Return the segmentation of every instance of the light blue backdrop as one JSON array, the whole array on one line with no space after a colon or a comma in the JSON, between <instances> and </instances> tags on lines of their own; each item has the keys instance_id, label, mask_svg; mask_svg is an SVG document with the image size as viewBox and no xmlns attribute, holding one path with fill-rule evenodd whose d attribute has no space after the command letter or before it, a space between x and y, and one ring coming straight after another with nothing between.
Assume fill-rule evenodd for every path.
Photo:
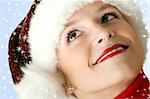
<instances>
[{"instance_id":1,"label":"light blue backdrop","mask_svg":"<svg viewBox=\"0 0 150 99\"><path fill-rule=\"evenodd\" d=\"M32 3L32 0L0 0L0 99L17 99L16 95L13 89L13 84L11 76L9 69L7 57L8 57L7 52L8 45L8 41L12 31L14 30L21 21L26 15Z\"/></svg>"},{"instance_id":2,"label":"light blue backdrop","mask_svg":"<svg viewBox=\"0 0 150 99\"><path fill-rule=\"evenodd\" d=\"M26 15L32 3L32 0L0 0L0 99L17 99L17 98L12 86L13 85L12 80L9 69L7 57L8 57L7 53L8 43L9 38L12 32ZM139 2L140 7L144 10L141 12L143 12L145 16L144 20L146 24L149 24L149 26L146 28L150 28L150 20L148 17L150 18L150 10L149 12L148 13L148 8L150 9L150 7L147 5L150 5L150 1L148 0L137 0L137 2ZM148 59L145 63L144 70L150 79L150 59ZM146 55L150 57L150 52ZM150 50L150 46L148 46L149 50ZM148 44L150 44L149 42ZM150 43L150 40L149 41Z\"/></svg>"}]
</instances>

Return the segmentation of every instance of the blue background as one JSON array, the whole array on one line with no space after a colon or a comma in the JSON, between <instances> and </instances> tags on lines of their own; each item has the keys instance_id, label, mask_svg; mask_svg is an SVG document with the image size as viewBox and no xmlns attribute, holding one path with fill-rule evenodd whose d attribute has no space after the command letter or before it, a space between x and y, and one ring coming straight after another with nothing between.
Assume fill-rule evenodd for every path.
<instances>
[{"instance_id":1,"label":"blue background","mask_svg":"<svg viewBox=\"0 0 150 99\"><path fill-rule=\"evenodd\" d=\"M11 76L9 69L8 62L8 56L7 52L8 46L8 41L10 36L12 32L26 15L32 4L32 0L0 0L0 99L17 99L16 95L13 89L13 84ZM148 0L137 0L135 1L139 2L139 6L143 9L142 12L143 12L145 16L144 21L147 25L148 24L147 28L150 28L150 19L148 19L148 17L150 18L150 10L148 13L148 9L150 9L149 4L150 6L150 1ZM150 66L150 59L145 62L144 70L149 78L150 78L150 68L147 66ZM148 49L150 50L150 43L148 43ZM149 56L150 58L150 52L147 54L147 58Z\"/></svg>"},{"instance_id":2,"label":"blue background","mask_svg":"<svg viewBox=\"0 0 150 99\"><path fill-rule=\"evenodd\" d=\"M7 57L8 57L7 51L8 45L8 41L10 36L12 32L17 26L26 15L32 4L32 0L0 0L0 99L17 99L16 95L13 89L13 84L11 76L9 69Z\"/></svg>"}]
</instances>

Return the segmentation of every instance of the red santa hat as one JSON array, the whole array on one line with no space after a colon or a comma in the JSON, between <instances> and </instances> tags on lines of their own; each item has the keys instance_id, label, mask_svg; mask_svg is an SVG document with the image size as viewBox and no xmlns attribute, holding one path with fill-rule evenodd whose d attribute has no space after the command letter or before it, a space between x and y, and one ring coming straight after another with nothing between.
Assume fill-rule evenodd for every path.
<instances>
[{"instance_id":1,"label":"red santa hat","mask_svg":"<svg viewBox=\"0 0 150 99\"><path fill-rule=\"evenodd\" d=\"M15 85L14 86L16 91L19 95L19 99L66 99L63 87L62 88L63 82L63 78L60 72L57 71L57 59L55 50L58 42L59 36L64 27L64 25L69 17L76 11L83 7L87 4L94 2L96 0L35 0L28 14L18 26L12 34L10 38L9 45L9 62L13 80ZM119 0L105 0L102 2L108 3L117 7L125 16L127 20L136 31L141 39L143 43L143 48L146 49L146 40L143 36L147 35L140 11L137 7L135 2L130 0L123 1Z\"/></svg>"}]
</instances>

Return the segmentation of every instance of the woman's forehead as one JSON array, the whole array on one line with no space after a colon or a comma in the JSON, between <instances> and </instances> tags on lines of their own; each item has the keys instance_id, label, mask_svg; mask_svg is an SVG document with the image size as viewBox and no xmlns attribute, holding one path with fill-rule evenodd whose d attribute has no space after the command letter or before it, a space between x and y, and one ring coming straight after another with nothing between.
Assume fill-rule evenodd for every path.
<instances>
[{"instance_id":1,"label":"woman's forehead","mask_svg":"<svg viewBox=\"0 0 150 99\"><path fill-rule=\"evenodd\" d=\"M98 13L103 11L109 8L111 8L115 9L119 11L120 10L116 9L118 8L112 5L101 2L95 1L97 2L95 2L91 4L89 4L80 9L76 12L74 12L70 18L69 18L67 22L64 26L65 27L71 26L72 24L76 23L76 20L73 19L74 15L76 15L83 12L83 11L87 10L88 12L91 8L97 12L98 12ZM89 10L88 10L88 9L89 9Z\"/></svg>"}]
</instances>

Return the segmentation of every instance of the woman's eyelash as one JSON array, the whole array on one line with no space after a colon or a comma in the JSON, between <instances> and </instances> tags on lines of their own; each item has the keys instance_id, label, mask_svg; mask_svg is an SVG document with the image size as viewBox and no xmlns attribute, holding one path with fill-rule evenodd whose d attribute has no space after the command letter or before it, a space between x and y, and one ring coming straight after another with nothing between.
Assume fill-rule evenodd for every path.
<instances>
[{"instance_id":1,"label":"woman's eyelash","mask_svg":"<svg viewBox=\"0 0 150 99\"><path fill-rule=\"evenodd\" d=\"M76 32L80 31L76 29L73 29L71 30L68 32L67 31L67 35L66 39L67 37L67 42L70 42L74 40L73 37L70 36L74 36L74 39L78 34ZM74 34L73 35L73 33L74 33ZM76 34L75 35L75 33L76 33Z\"/></svg>"},{"instance_id":2,"label":"woman's eyelash","mask_svg":"<svg viewBox=\"0 0 150 99\"><path fill-rule=\"evenodd\" d=\"M101 23L104 24L102 23L107 23L109 21L115 19L113 18L118 18L118 15L114 12L107 12L109 13L105 13L101 18Z\"/></svg>"}]
</instances>

